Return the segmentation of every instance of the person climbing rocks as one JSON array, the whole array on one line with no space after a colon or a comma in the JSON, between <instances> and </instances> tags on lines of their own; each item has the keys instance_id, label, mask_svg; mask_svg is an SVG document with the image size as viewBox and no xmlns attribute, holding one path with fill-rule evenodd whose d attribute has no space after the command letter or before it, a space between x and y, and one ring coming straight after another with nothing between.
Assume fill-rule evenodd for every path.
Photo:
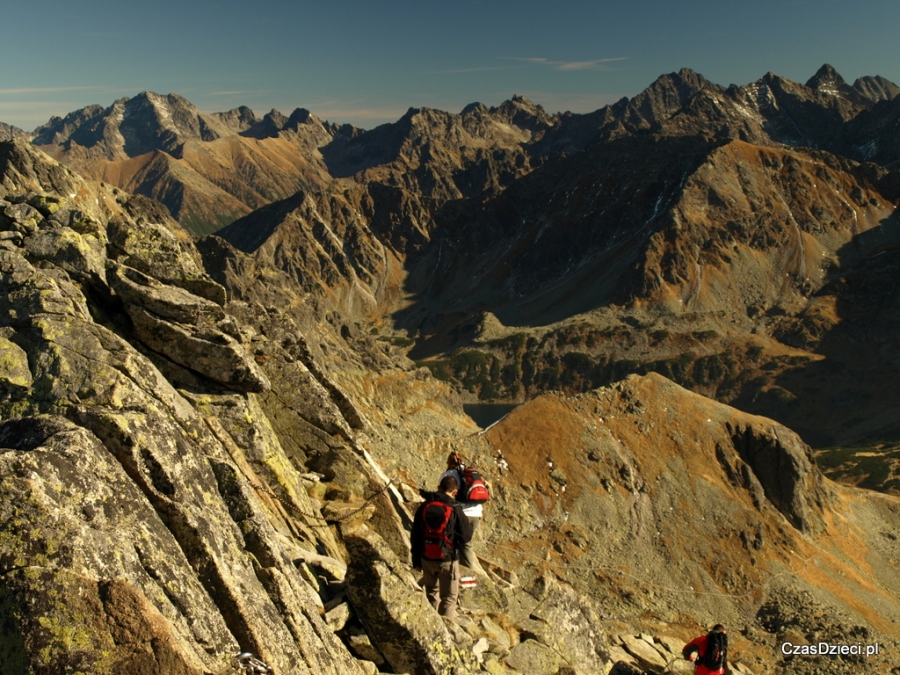
<instances>
[{"instance_id":1,"label":"person climbing rocks","mask_svg":"<svg viewBox=\"0 0 900 675\"><path fill-rule=\"evenodd\" d=\"M474 501L462 496L459 500L463 507L463 511L472 525L472 538L465 543L461 551L460 564L473 571L485 574L474 552L474 534L483 516L483 501ZM447 476L452 476L457 480L457 484L461 487L465 485L463 475L463 466L462 457L455 451L451 451L447 459L447 470L442 473L440 477L442 479Z\"/></svg>"},{"instance_id":2,"label":"person climbing rocks","mask_svg":"<svg viewBox=\"0 0 900 675\"><path fill-rule=\"evenodd\" d=\"M730 672L726 663L728 649L727 632L722 624L717 624L705 635L699 636L685 645L682 650L683 657L695 663L695 675L724 675Z\"/></svg>"},{"instance_id":3,"label":"person climbing rocks","mask_svg":"<svg viewBox=\"0 0 900 675\"><path fill-rule=\"evenodd\" d=\"M425 500L417 510L414 517L411 535L412 568L422 571L424 586L428 599L441 615L455 621L460 579L459 561L460 551L472 538L472 527L461 506L455 499L460 484L454 476L442 476L437 492L420 491Z\"/></svg>"}]
</instances>

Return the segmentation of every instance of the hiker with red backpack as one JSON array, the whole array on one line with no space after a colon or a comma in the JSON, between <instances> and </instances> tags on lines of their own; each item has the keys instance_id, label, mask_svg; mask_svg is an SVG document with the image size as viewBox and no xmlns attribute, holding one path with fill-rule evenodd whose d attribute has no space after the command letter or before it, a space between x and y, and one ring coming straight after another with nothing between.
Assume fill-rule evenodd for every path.
<instances>
[{"instance_id":1,"label":"hiker with red backpack","mask_svg":"<svg viewBox=\"0 0 900 675\"><path fill-rule=\"evenodd\" d=\"M727 632L722 624L717 624L705 635L701 635L685 645L682 650L683 658L695 662L695 675L724 675L730 672L726 664L728 645Z\"/></svg>"},{"instance_id":2,"label":"hiker with red backpack","mask_svg":"<svg viewBox=\"0 0 900 675\"><path fill-rule=\"evenodd\" d=\"M423 573L423 583L428 599L441 615L451 620L455 619L459 592L460 575L458 558L462 547L469 542L472 536L472 527L461 506L455 499L460 485L454 476L443 476L437 492L420 491L425 501L417 510L414 517L411 535L411 547L413 568Z\"/></svg>"},{"instance_id":3,"label":"hiker with red backpack","mask_svg":"<svg viewBox=\"0 0 900 675\"><path fill-rule=\"evenodd\" d=\"M451 451L447 459L447 470L441 474L441 479L447 476L452 476L457 480L459 487L457 501L462 504L464 513L472 525L473 538L466 542L461 551L460 564L474 571L484 573L482 568L474 552L473 545L474 533L483 515L483 505L489 498L489 492L479 472L472 467L465 466L461 457L457 452Z\"/></svg>"}]
</instances>

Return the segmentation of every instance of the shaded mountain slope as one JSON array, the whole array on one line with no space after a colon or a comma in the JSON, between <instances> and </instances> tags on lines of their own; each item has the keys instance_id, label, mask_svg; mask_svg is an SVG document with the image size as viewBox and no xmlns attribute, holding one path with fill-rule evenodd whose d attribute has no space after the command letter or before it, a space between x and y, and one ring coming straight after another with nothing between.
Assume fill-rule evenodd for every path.
<instances>
[{"instance_id":1,"label":"shaded mountain slope","mask_svg":"<svg viewBox=\"0 0 900 675\"><path fill-rule=\"evenodd\" d=\"M681 138L623 139L538 170L489 202L456 204L440 213L440 234L407 285L428 305L407 310L433 318L441 310L466 314L491 310L506 326L542 325L613 303L655 308L672 312L729 313L728 322L740 321L737 331L747 330L746 322L775 307L796 314L837 268L898 237L892 185L879 173L833 156L754 146L738 141L722 144ZM406 324L412 329L428 331L424 326Z\"/></svg>"},{"instance_id":2,"label":"shaded mountain slope","mask_svg":"<svg viewBox=\"0 0 900 675\"><path fill-rule=\"evenodd\" d=\"M811 332L819 338L846 318L819 296L830 281L887 245L897 244L896 176L888 170L822 152L720 140L708 141L660 135L652 139L639 137L609 142L540 168L494 199L479 203L456 203L438 214L447 224L407 283L416 303L397 315L400 326L420 337L412 355L429 360L434 372L482 398L521 399L549 387L588 388L616 380L625 372L654 370L748 410L770 415L802 431L810 441L825 445L848 439L841 427L853 419L881 419L885 434L893 434L887 418L895 372L891 367L866 369L870 376L860 379L842 353L817 350L816 341L791 337ZM857 390L861 380L867 395L843 398L843 405L817 408L817 391ZM617 315L615 305L632 309Z\"/></svg>"}]
</instances>

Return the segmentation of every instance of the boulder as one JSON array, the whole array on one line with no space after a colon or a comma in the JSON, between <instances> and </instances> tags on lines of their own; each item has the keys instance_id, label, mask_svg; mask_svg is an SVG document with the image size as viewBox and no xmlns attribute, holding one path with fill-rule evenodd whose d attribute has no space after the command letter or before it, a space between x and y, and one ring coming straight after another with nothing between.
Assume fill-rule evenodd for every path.
<instances>
[{"instance_id":1,"label":"boulder","mask_svg":"<svg viewBox=\"0 0 900 675\"><path fill-rule=\"evenodd\" d=\"M326 613L325 620L329 627L335 632L344 629L351 616L351 609L347 603L342 603Z\"/></svg>"},{"instance_id":2,"label":"boulder","mask_svg":"<svg viewBox=\"0 0 900 675\"><path fill-rule=\"evenodd\" d=\"M197 295L222 305L227 301L225 289L206 275L199 263L195 249L181 242L171 230L159 223L143 223L139 228L124 219L115 219L110 221L108 229L109 240L113 251L113 259L138 270L165 283L181 287Z\"/></svg>"},{"instance_id":3,"label":"boulder","mask_svg":"<svg viewBox=\"0 0 900 675\"><path fill-rule=\"evenodd\" d=\"M394 672L422 675L463 675L480 671L469 644L460 644L449 633L442 619L428 602L423 591L416 584L406 565L401 563L381 538L373 532L360 528L352 534L344 536L350 558L347 592L374 645L390 665Z\"/></svg>"},{"instance_id":4,"label":"boulder","mask_svg":"<svg viewBox=\"0 0 900 675\"><path fill-rule=\"evenodd\" d=\"M623 661L617 661L607 675L645 675L645 672L631 663Z\"/></svg>"},{"instance_id":5,"label":"boulder","mask_svg":"<svg viewBox=\"0 0 900 675\"><path fill-rule=\"evenodd\" d=\"M0 326L7 326L17 328L32 325L36 322L31 319L37 315L54 315L89 320L90 314L83 292L75 286L66 274L55 273L54 270L39 270L26 260L19 251L8 251L0 250L0 290L3 301L0 305Z\"/></svg>"},{"instance_id":6,"label":"boulder","mask_svg":"<svg viewBox=\"0 0 900 675\"><path fill-rule=\"evenodd\" d=\"M0 517L7 525L0 547L0 567L7 576L1 590L5 612L21 641L5 659L40 672L94 672L128 663L153 663L153 641L166 645L159 657L174 665L172 672L198 673L215 663L210 654L236 652L238 645L176 540L127 473L93 434L60 417L38 417L0 425L0 472L4 477L0 499Z\"/></svg>"},{"instance_id":7,"label":"boulder","mask_svg":"<svg viewBox=\"0 0 900 675\"><path fill-rule=\"evenodd\" d=\"M39 211L43 216L48 218L60 210L65 204L65 199L59 196L44 194L37 194L30 197L26 203Z\"/></svg>"},{"instance_id":8,"label":"boulder","mask_svg":"<svg viewBox=\"0 0 900 675\"><path fill-rule=\"evenodd\" d=\"M0 335L0 397L19 398L30 389L33 379L29 367L27 353L15 343Z\"/></svg>"},{"instance_id":9,"label":"boulder","mask_svg":"<svg viewBox=\"0 0 900 675\"><path fill-rule=\"evenodd\" d=\"M5 229L14 230L24 234L30 234L36 231L39 223L43 220L42 214L35 208L25 203L18 203L14 204L6 204L0 207L0 224Z\"/></svg>"},{"instance_id":10,"label":"boulder","mask_svg":"<svg viewBox=\"0 0 900 675\"><path fill-rule=\"evenodd\" d=\"M347 629L347 641L352 651L361 659L376 664L376 666L381 666L385 664L385 659L372 644L368 635L363 631L359 629Z\"/></svg>"},{"instance_id":11,"label":"boulder","mask_svg":"<svg viewBox=\"0 0 900 675\"><path fill-rule=\"evenodd\" d=\"M567 664L566 657L544 644L532 639L527 639L511 649L509 654L506 658L506 664L518 671L532 675L556 675L562 667Z\"/></svg>"},{"instance_id":12,"label":"boulder","mask_svg":"<svg viewBox=\"0 0 900 675\"><path fill-rule=\"evenodd\" d=\"M609 647L605 631L593 603L586 597L578 594L571 586L556 581L553 577L544 576L539 578L529 587L535 592L539 592L540 601L530 612L528 620L521 622L528 634L555 653L565 655L566 662L582 672L601 672L607 664L606 656Z\"/></svg>"},{"instance_id":13,"label":"boulder","mask_svg":"<svg viewBox=\"0 0 900 675\"><path fill-rule=\"evenodd\" d=\"M271 386L267 377L238 341L230 335L211 327L198 329L165 320L136 305L126 307L133 322L136 335L144 344L178 364L235 390L258 393L268 391Z\"/></svg>"},{"instance_id":14,"label":"boulder","mask_svg":"<svg viewBox=\"0 0 900 675\"><path fill-rule=\"evenodd\" d=\"M106 243L105 236L99 237L88 234L81 234L68 227L61 227L53 229L42 229L25 239L25 248L31 260L40 260L49 262L66 271L75 278L88 280L94 285L100 285L105 275L106 255Z\"/></svg>"},{"instance_id":15,"label":"boulder","mask_svg":"<svg viewBox=\"0 0 900 675\"><path fill-rule=\"evenodd\" d=\"M635 657L644 668L651 669L659 669L663 668L667 665L667 661L658 650L643 638L626 635L622 637L623 645L626 651Z\"/></svg>"},{"instance_id":16,"label":"boulder","mask_svg":"<svg viewBox=\"0 0 900 675\"><path fill-rule=\"evenodd\" d=\"M124 265L111 263L107 275L107 280L110 286L124 302L142 307L163 319L189 325L215 324L226 319L226 312L220 305L192 293L180 287L162 283L154 278L135 269Z\"/></svg>"},{"instance_id":17,"label":"boulder","mask_svg":"<svg viewBox=\"0 0 900 675\"><path fill-rule=\"evenodd\" d=\"M682 648L686 643L686 641L681 639L670 636L655 636L655 647L663 649L674 656L680 656Z\"/></svg>"}]
</instances>

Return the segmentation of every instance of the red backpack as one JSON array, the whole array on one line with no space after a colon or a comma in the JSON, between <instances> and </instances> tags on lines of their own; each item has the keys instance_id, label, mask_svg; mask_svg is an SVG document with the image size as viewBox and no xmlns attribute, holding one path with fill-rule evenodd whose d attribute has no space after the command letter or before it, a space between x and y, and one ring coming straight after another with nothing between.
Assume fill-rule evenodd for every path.
<instances>
[{"instance_id":1,"label":"red backpack","mask_svg":"<svg viewBox=\"0 0 900 675\"><path fill-rule=\"evenodd\" d=\"M443 560L452 555L454 549L450 521L453 514L453 507L440 501L433 501L425 504L423 508L424 544L423 557L430 560Z\"/></svg>"},{"instance_id":2,"label":"red backpack","mask_svg":"<svg viewBox=\"0 0 900 675\"><path fill-rule=\"evenodd\" d=\"M457 469L462 477L463 484L459 487L456 499L461 502L476 502L481 503L486 502L491 498L487 487L481 475L475 468L461 466Z\"/></svg>"}]
</instances>

